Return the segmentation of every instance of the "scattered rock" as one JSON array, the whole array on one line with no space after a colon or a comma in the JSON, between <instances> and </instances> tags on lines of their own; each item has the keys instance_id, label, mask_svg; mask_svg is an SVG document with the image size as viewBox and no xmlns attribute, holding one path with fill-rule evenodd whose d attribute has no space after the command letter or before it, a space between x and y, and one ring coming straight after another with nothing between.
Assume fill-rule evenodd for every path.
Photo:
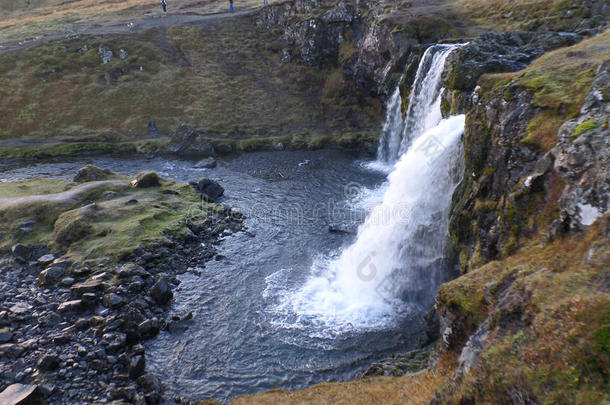
<instances>
[{"instance_id":1,"label":"scattered rock","mask_svg":"<svg viewBox=\"0 0 610 405\"><path fill-rule=\"evenodd\" d=\"M33 307L29 304L25 302L19 302L8 308L10 309L8 310L16 315L22 315L27 313L31 311Z\"/></svg>"},{"instance_id":2,"label":"scattered rock","mask_svg":"<svg viewBox=\"0 0 610 405\"><path fill-rule=\"evenodd\" d=\"M131 186L137 188L142 188L155 187L160 186L160 179L157 173L153 171L144 171L137 174L135 178L131 183Z\"/></svg>"},{"instance_id":3,"label":"scattered rock","mask_svg":"<svg viewBox=\"0 0 610 405\"><path fill-rule=\"evenodd\" d=\"M41 392L38 386L34 385L12 384L7 387L0 395L0 404L5 405L44 405Z\"/></svg>"},{"instance_id":4,"label":"scattered rock","mask_svg":"<svg viewBox=\"0 0 610 405\"><path fill-rule=\"evenodd\" d=\"M98 49L98 53L100 57L102 60L102 64L106 64L110 62L113 57L113 51L105 47L99 47Z\"/></svg>"},{"instance_id":5,"label":"scattered rock","mask_svg":"<svg viewBox=\"0 0 610 405\"><path fill-rule=\"evenodd\" d=\"M81 300L70 300L72 301L67 301L60 304L58 308L58 312L74 312L80 310L82 307L83 301Z\"/></svg>"},{"instance_id":6,"label":"scattered rock","mask_svg":"<svg viewBox=\"0 0 610 405\"><path fill-rule=\"evenodd\" d=\"M37 260L38 264L43 265L41 266L46 266L50 264L55 260L55 256L52 254L47 254L42 256Z\"/></svg>"}]
</instances>

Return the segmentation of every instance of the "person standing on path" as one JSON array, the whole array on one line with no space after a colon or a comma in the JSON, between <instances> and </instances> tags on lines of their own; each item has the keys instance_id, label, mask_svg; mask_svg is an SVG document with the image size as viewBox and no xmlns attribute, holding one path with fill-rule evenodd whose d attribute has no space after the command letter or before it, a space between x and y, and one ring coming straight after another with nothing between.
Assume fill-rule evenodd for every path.
<instances>
[{"instance_id":1,"label":"person standing on path","mask_svg":"<svg viewBox=\"0 0 610 405\"><path fill-rule=\"evenodd\" d=\"M234 0L229 0L230 3L229 10L232 14L234 12L233 1Z\"/></svg>"},{"instance_id":2,"label":"person standing on path","mask_svg":"<svg viewBox=\"0 0 610 405\"><path fill-rule=\"evenodd\" d=\"M166 11L167 5L166 0L161 0L161 4L163 9L164 14Z\"/></svg>"}]
</instances>

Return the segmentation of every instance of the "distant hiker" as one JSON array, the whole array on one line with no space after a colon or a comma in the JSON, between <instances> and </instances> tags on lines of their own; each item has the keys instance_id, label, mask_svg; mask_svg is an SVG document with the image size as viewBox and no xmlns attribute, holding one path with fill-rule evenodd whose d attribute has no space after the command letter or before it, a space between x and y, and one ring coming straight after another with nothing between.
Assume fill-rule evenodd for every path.
<instances>
[{"instance_id":1,"label":"distant hiker","mask_svg":"<svg viewBox=\"0 0 610 405\"><path fill-rule=\"evenodd\" d=\"M230 2L229 10L232 14L234 12L233 1L234 0L229 0Z\"/></svg>"},{"instance_id":2,"label":"distant hiker","mask_svg":"<svg viewBox=\"0 0 610 405\"><path fill-rule=\"evenodd\" d=\"M268 4L268 0L264 0L264 6L267 6Z\"/></svg>"},{"instance_id":3,"label":"distant hiker","mask_svg":"<svg viewBox=\"0 0 610 405\"><path fill-rule=\"evenodd\" d=\"M161 0L161 4L163 9L163 12L166 12L166 9L167 5L166 0Z\"/></svg>"},{"instance_id":4,"label":"distant hiker","mask_svg":"<svg viewBox=\"0 0 610 405\"><path fill-rule=\"evenodd\" d=\"M151 130L151 137L153 138L157 136L158 136L158 130L156 126L156 120L154 117L150 122L149 120L148 126Z\"/></svg>"}]
</instances>

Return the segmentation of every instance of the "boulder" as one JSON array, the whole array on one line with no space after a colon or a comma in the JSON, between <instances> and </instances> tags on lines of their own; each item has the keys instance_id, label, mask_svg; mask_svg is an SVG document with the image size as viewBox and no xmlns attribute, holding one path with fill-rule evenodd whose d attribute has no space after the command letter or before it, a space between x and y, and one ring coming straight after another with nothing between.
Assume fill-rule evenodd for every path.
<instances>
[{"instance_id":1,"label":"boulder","mask_svg":"<svg viewBox=\"0 0 610 405\"><path fill-rule=\"evenodd\" d=\"M184 124L181 124L176 130L169 147L170 151L186 156L209 157L215 155L215 148L210 142L205 139L204 135L200 132L196 131Z\"/></svg>"},{"instance_id":2,"label":"boulder","mask_svg":"<svg viewBox=\"0 0 610 405\"><path fill-rule=\"evenodd\" d=\"M55 223L55 239L61 246L67 246L88 236L93 232L91 225L84 219L79 217L75 219L71 220L67 218L62 218L61 215Z\"/></svg>"},{"instance_id":3,"label":"boulder","mask_svg":"<svg viewBox=\"0 0 610 405\"><path fill-rule=\"evenodd\" d=\"M12 245L11 252L15 258L17 260L21 262L27 262L32 252L32 248L21 244Z\"/></svg>"},{"instance_id":4,"label":"boulder","mask_svg":"<svg viewBox=\"0 0 610 405\"><path fill-rule=\"evenodd\" d=\"M123 303L124 302L123 298L118 295L114 293L109 293L103 296L103 305L108 308L116 308L120 307Z\"/></svg>"},{"instance_id":5,"label":"boulder","mask_svg":"<svg viewBox=\"0 0 610 405\"><path fill-rule=\"evenodd\" d=\"M152 286L150 294L151 296L158 304L163 305L167 303L173 296L173 294L165 278L161 278Z\"/></svg>"},{"instance_id":6,"label":"boulder","mask_svg":"<svg viewBox=\"0 0 610 405\"><path fill-rule=\"evenodd\" d=\"M47 285L55 283L63 277L65 273L65 268L61 266L56 266L52 265L46 269L41 272L39 276L40 282Z\"/></svg>"},{"instance_id":7,"label":"boulder","mask_svg":"<svg viewBox=\"0 0 610 405\"><path fill-rule=\"evenodd\" d=\"M217 165L216 159L213 157L209 157L204 159L203 159L198 162L194 165L194 168L215 168Z\"/></svg>"},{"instance_id":8,"label":"boulder","mask_svg":"<svg viewBox=\"0 0 610 405\"><path fill-rule=\"evenodd\" d=\"M142 354L131 359L129 370L129 377L133 379L135 379L143 374L145 369L145 358Z\"/></svg>"},{"instance_id":9,"label":"boulder","mask_svg":"<svg viewBox=\"0 0 610 405\"><path fill-rule=\"evenodd\" d=\"M161 382L157 376L150 373L148 373L141 376L137 379L137 383L144 392L158 392L162 389Z\"/></svg>"},{"instance_id":10,"label":"boulder","mask_svg":"<svg viewBox=\"0 0 610 405\"><path fill-rule=\"evenodd\" d=\"M45 355L37 362L37 366L40 371L51 371L57 369L59 366L59 359L57 356L53 355Z\"/></svg>"},{"instance_id":11,"label":"boulder","mask_svg":"<svg viewBox=\"0 0 610 405\"><path fill-rule=\"evenodd\" d=\"M137 174L134 180L131 182L131 186L137 188L142 188L155 187L160 186L160 178L156 172L152 171L144 171Z\"/></svg>"},{"instance_id":12,"label":"boulder","mask_svg":"<svg viewBox=\"0 0 610 405\"><path fill-rule=\"evenodd\" d=\"M20 384L16 383L8 386L0 395L0 404L7 405L42 405L44 404L41 391L37 385L30 385Z\"/></svg>"},{"instance_id":13,"label":"boulder","mask_svg":"<svg viewBox=\"0 0 610 405\"><path fill-rule=\"evenodd\" d=\"M73 179L74 182L81 183L86 182L106 180L115 175L116 174L107 169L102 169L90 164L89 164L84 167L79 169L77 173Z\"/></svg>"},{"instance_id":14,"label":"boulder","mask_svg":"<svg viewBox=\"0 0 610 405\"><path fill-rule=\"evenodd\" d=\"M208 179L204 178L200 178L197 184L197 188L198 192L202 193L207 200L214 201L218 200L224 193L224 189L218 182Z\"/></svg>"}]
</instances>

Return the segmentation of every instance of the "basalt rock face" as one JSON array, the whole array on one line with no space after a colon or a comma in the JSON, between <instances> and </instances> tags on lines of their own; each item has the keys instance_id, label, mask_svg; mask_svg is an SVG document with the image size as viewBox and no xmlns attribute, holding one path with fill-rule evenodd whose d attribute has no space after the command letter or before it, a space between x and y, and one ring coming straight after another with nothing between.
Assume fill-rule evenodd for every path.
<instances>
[{"instance_id":1,"label":"basalt rock face","mask_svg":"<svg viewBox=\"0 0 610 405\"><path fill-rule=\"evenodd\" d=\"M525 68L536 58L547 52L561 47L573 45L583 39L581 35L569 33L543 32L521 32L514 31L505 33L488 33L471 41L448 56L444 76L443 111L445 115L463 113L469 108L470 96L481 76L487 73L500 73L517 71Z\"/></svg>"},{"instance_id":2,"label":"basalt rock face","mask_svg":"<svg viewBox=\"0 0 610 405\"><path fill-rule=\"evenodd\" d=\"M462 271L466 272L492 260L507 257L519 246L519 239L541 232L547 232L550 240L568 231L581 229L608 212L609 168L607 129L609 113L608 100L608 62L599 66L596 78L586 96L584 104L577 117L564 123L556 135L557 145L548 151L529 144L526 139L530 123L543 110L535 101L531 91L523 87L507 85L487 92L478 87L468 98L468 115L464 140L465 168L463 180L455 194L450 231L461 251L460 262Z\"/></svg>"},{"instance_id":3,"label":"basalt rock face","mask_svg":"<svg viewBox=\"0 0 610 405\"><path fill-rule=\"evenodd\" d=\"M291 45L282 50L283 60L298 60L305 65L319 67L336 59L338 54L340 44L345 40L345 36L357 16L356 11L352 3L342 1L337 4L332 5L328 2L318 1L294 1L264 8L255 18L256 25L269 30L278 25L284 29L283 37ZM304 13L308 18L300 18Z\"/></svg>"},{"instance_id":4,"label":"basalt rock face","mask_svg":"<svg viewBox=\"0 0 610 405\"><path fill-rule=\"evenodd\" d=\"M391 21L378 22L384 11L383 4L378 2L324 1L299 0L266 7L254 17L258 27L267 31L280 29L285 43L280 55L282 62L296 62L319 68L331 66L340 68L344 80L352 85L362 95L385 98L397 86L405 71L404 84L406 90L412 84L419 60L427 45L439 41L440 35L417 36L407 31L394 31L399 24Z\"/></svg>"},{"instance_id":5,"label":"basalt rock face","mask_svg":"<svg viewBox=\"0 0 610 405\"><path fill-rule=\"evenodd\" d=\"M578 117L563 124L559 131L559 142L550 152L554 158L554 170L560 174L566 183L559 201L559 217L554 220L548 235L552 238L567 230L579 230L592 224L596 219L610 211L610 139L608 135L608 119L610 115L610 60L600 66L595 79Z\"/></svg>"}]
</instances>

